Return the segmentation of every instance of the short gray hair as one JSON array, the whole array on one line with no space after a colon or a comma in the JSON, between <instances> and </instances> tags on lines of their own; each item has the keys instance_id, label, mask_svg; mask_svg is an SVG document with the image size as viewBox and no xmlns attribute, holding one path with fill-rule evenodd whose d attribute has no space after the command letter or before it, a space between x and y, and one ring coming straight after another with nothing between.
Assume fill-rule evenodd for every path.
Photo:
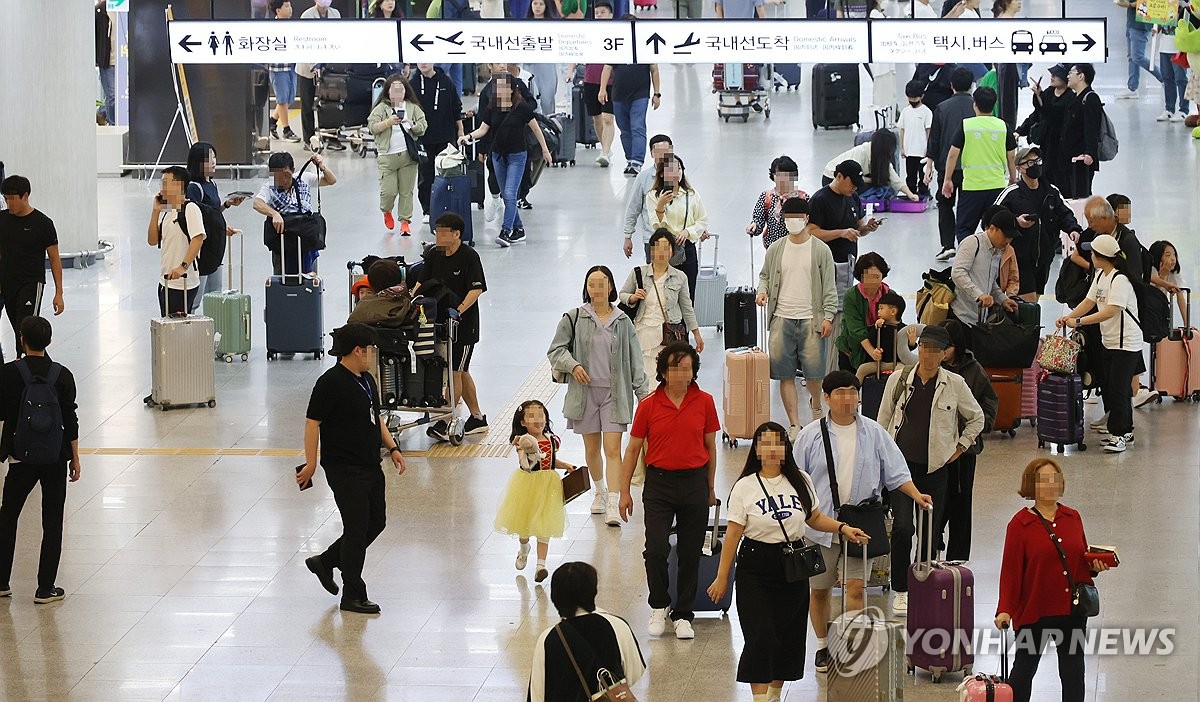
<instances>
[{"instance_id":1,"label":"short gray hair","mask_svg":"<svg viewBox=\"0 0 1200 702\"><path fill-rule=\"evenodd\" d=\"M1086 201L1085 208L1085 216L1088 220L1097 219L1116 219L1115 213L1111 205L1105 198L1098 196L1093 196Z\"/></svg>"}]
</instances>

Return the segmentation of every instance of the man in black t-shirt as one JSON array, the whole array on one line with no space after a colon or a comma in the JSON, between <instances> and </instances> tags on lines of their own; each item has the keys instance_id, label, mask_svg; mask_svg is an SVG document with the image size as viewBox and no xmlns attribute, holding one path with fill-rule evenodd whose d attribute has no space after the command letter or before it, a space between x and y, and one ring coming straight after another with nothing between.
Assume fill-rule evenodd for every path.
<instances>
[{"instance_id":1,"label":"man in black t-shirt","mask_svg":"<svg viewBox=\"0 0 1200 702\"><path fill-rule=\"evenodd\" d=\"M52 219L29 205L30 181L18 174L3 179L0 190L8 210L0 213L0 291L16 338L17 357L21 356L20 330L21 322L25 317L39 315L45 281L45 259L49 257L56 290L53 300L54 315L60 315L64 309L61 262L56 231Z\"/></svg>"},{"instance_id":2,"label":"man in black t-shirt","mask_svg":"<svg viewBox=\"0 0 1200 702\"><path fill-rule=\"evenodd\" d=\"M464 434L486 432L488 428L486 416L480 411L476 386L469 370L474 348L480 338L480 321L477 300L486 289L484 272L478 253L472 248L462 244L461 237L465 222L457 213L446 212L435 221L435 246L427 249L417 285L413 289L414 297L419 296L421 288L431 289L434 280L452 292L456 306L450 309L450 315L458 318L456 335L451 345L454 379L454 397L450 398L451 407L456 408L461 400L471 412L464 425ZM441 420L427 428L427 435L440 441L448 441L450 428L448 421Z\"/></svg>"},{"instance_id":3,"label":"man in black t-shirt","mask_svg":"<svg viewBox=\"0 0 1200 702\"><path fill-rule=\"evenodd\" d=\"M852 160L846 160L836 165L833 181L813 194L809 201L809 233L828 244L836 263L847 263L852 256L856 257L858 252L858 239L876 230L880 223L873 218L864 221L862 206L855 193L865 188L861 165Z\"/></svg>"},{"instance_id":4,"label":"man in black t-shirt","mask_svg":"<svg viewBox=\"0 0 1200 702\"><path fill-rule=\"evenodd\" d=\"M321 554L306 559L306 565L329 593L339 594L332 571L341 569L343 589L340 610L378 615L380 607L368 599L362 572L367 547L381 534L386 524L385 479L380 467L380 448L386 448L394 466L401 475L407 470L404 458L381 417L377 384L368 371L373 366L376 338L374 330L363 324L351 323L335 331L332 354L339 357L339 363L321 375L313 389L307 409L305 431L305 463L295 476L302 490L315 474L320 447L320 460L343 522L343 534Z\"/></svg>"},{"instance_id":5,"label":"man in black t-shirt","mask_svg":"<svg viewBox=\"0 0 1200 702\"><path fill-rule=\"evenodd\" d=\"M602 73L598 97L602 104L612 101L614 114L627 164L623 175L636 177L644 162L646 147L646 119L648 107L658 110L661 98L659 71L656 64L606 65ZM627 20L637 19L632 14L621 18ZM609 87L611 81L611 93Z\"/></svg>"}]
</instances>

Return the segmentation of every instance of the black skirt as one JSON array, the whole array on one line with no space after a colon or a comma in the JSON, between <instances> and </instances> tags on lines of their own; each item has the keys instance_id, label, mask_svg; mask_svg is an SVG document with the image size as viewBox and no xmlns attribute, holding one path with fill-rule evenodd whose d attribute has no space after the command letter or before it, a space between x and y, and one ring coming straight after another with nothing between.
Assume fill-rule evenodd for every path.
<instances>
[{"instance_id":1,"label":"black skirt","mask_svg":"<svg viewBox=\"0 0 1200 702\"><path fill-rule=\"evenodd\" d=\"M809 589L807 580L789 584L785 579L782 560L782 544L771 544L743 538L738 555L735 582L736 605L745 644L739 661L736 680L743 683L768 683L775 680L793 681L803 678L808 621Z\"/></svg>"}]
</instances>

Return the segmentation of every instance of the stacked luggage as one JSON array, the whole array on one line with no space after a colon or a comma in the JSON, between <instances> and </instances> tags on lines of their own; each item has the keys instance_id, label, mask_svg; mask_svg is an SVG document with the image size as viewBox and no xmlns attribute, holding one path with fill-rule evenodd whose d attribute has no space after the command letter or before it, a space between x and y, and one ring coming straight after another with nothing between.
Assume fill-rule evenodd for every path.
<instances>
[{"instance_id":1,"label":"stacked luggage","mask_svg":"<svg viewBox=\"0 0 1200 702\"><path fill-rule=\"evenodd\" d=\"M430 155L435 158L435 177L431 187L429 220L431 231L439 217L446 212L454 212L464 219L464 229L462 233L462 242L473 246L472 203L472 182L469 173L472 163L477 163L451 145L442 154Z\"/></svg>"},{"instance_id":2,"label":"stacked luggage","mask_svg":"<svg viewBox=\"0 0 1200 702\"><path fill-rule=\"evenodd\" d=\"M377 80L386 78L394 72L395 67L390 64L326 64L320 74L320 78L316 83L316 104L318 123L322 130L338 129L365 125L373 103L373 86Z\"/></svg>"},{"instance_id":3,"label":"stacked luggage","mask_svg":"<svg viewBox=\"0 0 1200 702\"><path fill-rule=\"evenodd\" d=\"M1037 404L1036 409L1038 444L1040 449L1047 444L1057 444L1059 453L1064 453L1066 444L1076 444L1079 451L1085 451L1084 430L1083 382L1077 368L1080 345L1075 339L1067 337L1065 328L1062 335L1049 335L1043 341L1038 355Z\"/></svg>"}]
</instances>

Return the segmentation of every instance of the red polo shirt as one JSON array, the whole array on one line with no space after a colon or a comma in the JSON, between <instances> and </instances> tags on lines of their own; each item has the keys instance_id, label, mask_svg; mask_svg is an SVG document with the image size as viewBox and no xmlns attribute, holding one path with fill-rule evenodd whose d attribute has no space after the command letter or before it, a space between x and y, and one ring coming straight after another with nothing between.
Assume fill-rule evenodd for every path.
<instances>
[{"instance_id":1,"label":"red polo shirt","mask_svg":"<svg viewBox=\"0 0 1200 702\"><path fill-rule=\"evenodd\" d=\"M720 425L713 397L701 390L693 381L678 408L667 396L665 385L661 385L638 404L631 430L632 437L646 439L646 464L665 470L683 470L705 467L710 459L705 441L706 435L719 431Z\"/></svg>"},{"instance_id":2,"label":"red polo shirt","mask_svg":"<svg viewBox=\"0 0 1200 702\"><path fill-rule=\"evenodd\" d=\"M1028 626L1047 616L1062 616L1070 614L1071 604L1070 586L1062 566L1062 562L1046 530L1037 516L1028 509L1021 509L1008 524L1002 560L997 613L1009 612L1014 627ZM1076 510L1059 504L1054 521L1049 522L1051 529L1059 538L1075 583L1093 583L1090 566L1086 559L1087 542L1080 515Z\"/></svg>"}]
</instances>

